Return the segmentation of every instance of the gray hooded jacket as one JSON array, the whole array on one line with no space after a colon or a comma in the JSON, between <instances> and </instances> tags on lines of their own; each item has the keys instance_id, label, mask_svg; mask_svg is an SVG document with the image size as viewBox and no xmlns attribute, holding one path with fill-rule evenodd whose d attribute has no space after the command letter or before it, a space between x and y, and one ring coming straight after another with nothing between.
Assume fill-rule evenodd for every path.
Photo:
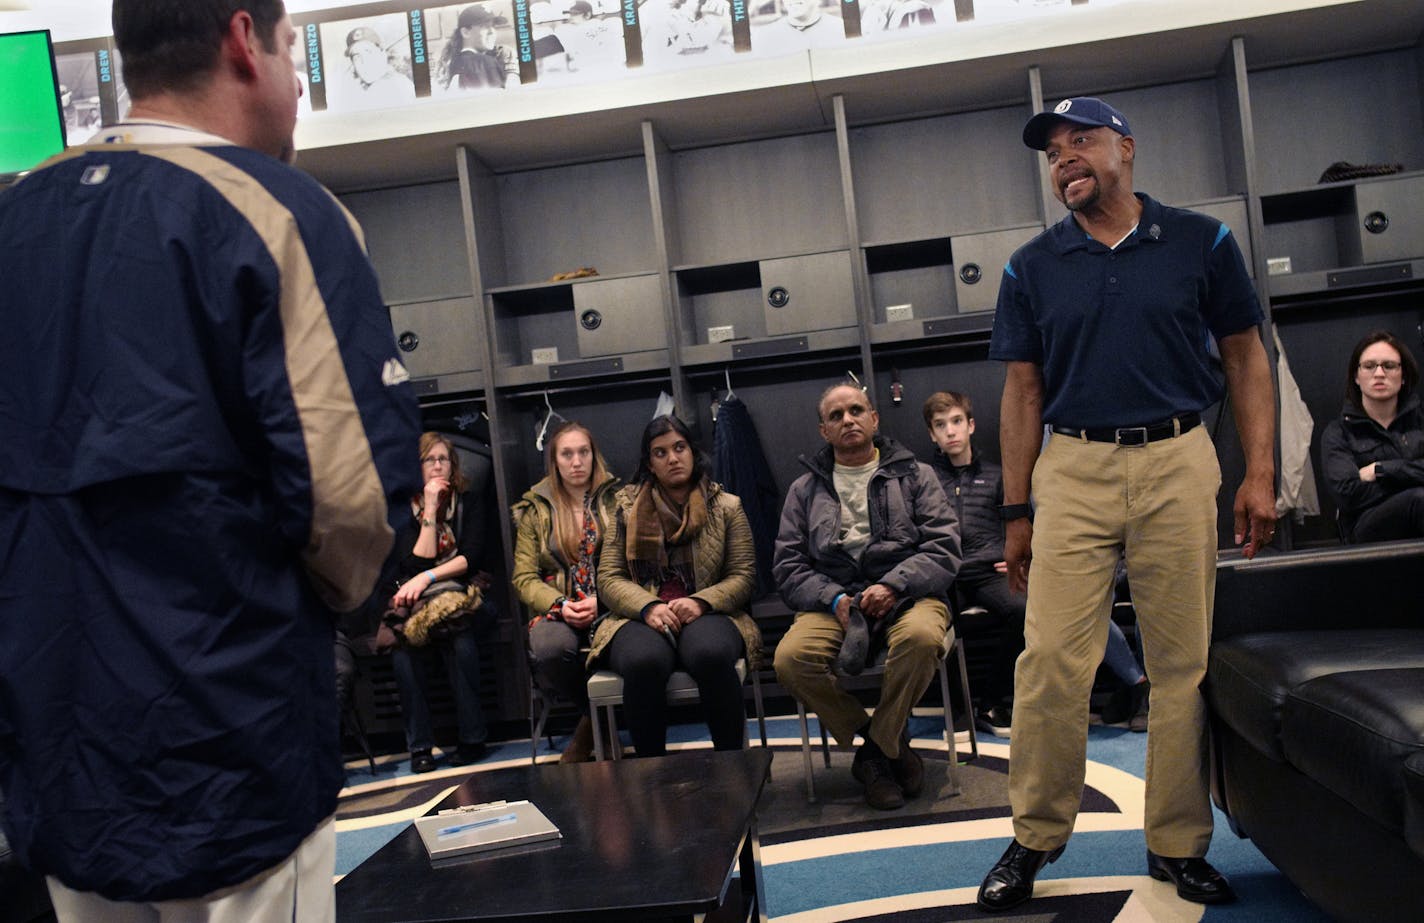
<instances>
[{"instance_id":1,"label":"gray hooded jacket","mask_svg":"<svg viewBox=\"0 0 1424 923\"><path fill-rule=\"evenodd\" d=\"M960 545L957 518L934 471L895 441L877 435L874 442L880 453L879 465L869 484L870 542L857 561L838 545L842 507L833 482L834 460L829 444L813 457L799 459L809 470L793 483L784 504L774 554L773 572L783 600L796 611L829 611L836 596L844 591L853 595L877 582L895 592L902 608L925 596L944 600L960 564Z\"/></svg>"}]
</instances>

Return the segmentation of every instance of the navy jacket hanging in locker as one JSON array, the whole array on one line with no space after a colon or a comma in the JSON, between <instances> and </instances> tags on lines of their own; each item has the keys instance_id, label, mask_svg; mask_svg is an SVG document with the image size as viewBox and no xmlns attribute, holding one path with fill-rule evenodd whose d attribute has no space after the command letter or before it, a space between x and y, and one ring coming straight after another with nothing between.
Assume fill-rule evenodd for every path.
<instances>
[{"instance_id":1,"label":"navy jacket hanging in locker","mask_svg":"<svg viewBox=\"0 0 1424 923\"><path fill-rule=\"evenodd\" d=\"M714 478L730 492L740 498L752 530L755 547L759 597L776 589L771 573L772 552L779 522L781 497L766 459L752 419L746 405L733 395L720 402L714 427Z\"/></svg>"}]
</instances>

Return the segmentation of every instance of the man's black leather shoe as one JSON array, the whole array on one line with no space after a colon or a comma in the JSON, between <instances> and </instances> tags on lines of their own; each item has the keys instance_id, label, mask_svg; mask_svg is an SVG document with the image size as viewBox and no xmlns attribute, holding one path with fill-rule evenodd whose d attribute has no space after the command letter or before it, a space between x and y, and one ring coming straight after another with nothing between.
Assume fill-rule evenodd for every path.
<instances>
[{"instance_id":1,"label":"man's black leather shoe","mask_svg":"<svg viewBox=\"0 0 1424 923\"><path fill-rule=\"evenodd\" d=\"M902 735L899 755L888 761L894 777L906 798L914 798L919 796L923 790L925 774L923 758L914 751L908 736Z\"/></svg>"},{"instance_id":2,"label":"man's black leather shoe","mask_svg":"<svg viewBox=\"0 0 1424 923\"><path fill-rule=\"evenodd\" d=\"M1203 858L1170 858L1159 856L1148 850L1147 855L1148 872L1154 880L1175 882L1178 896L1187 901L1205 904L1227 903L1235 900L1236 896L1228 881Z\"/></svg>"},{"instance_id":3,"label":"man's black leather shoe","mask_svg":"<svg viewBox=\"0 0 1424 923\"><path fill-rule=\"evenodd\" d=\"M431 772L437 767L431 751L427 749L411 751L411 771L416 774Z\"/></svg>"},{"instance_id":4,"label":"man's black leather shoe","mask_svg":"<svg viewBox=\"0 0 1424 923\"><path fill-rule=\"evenodd\" d=\"M1062 845L1051 851L1038 851L1023 846L1015 840L991 870L982 884L978 894L977 903L980 908L989 911L999 911L1009 909L1024 903L1032 896L1034 883L1037 874L1045 864L1056 861L1066 848Z\"/></svg>"},{"instance_id":5,"label":"man's black leather shoe","mask_svg":"<svg viewBox=\"0 0 1424 923\"><path fill-rule=\"evenodd\" d=\"M867 804L879 810L891 810L903 807L905 795L895 777L889 761L878 748L867 743L858 749L852 763L852 776L862 783Z\"/></svg>"}]
</instances>

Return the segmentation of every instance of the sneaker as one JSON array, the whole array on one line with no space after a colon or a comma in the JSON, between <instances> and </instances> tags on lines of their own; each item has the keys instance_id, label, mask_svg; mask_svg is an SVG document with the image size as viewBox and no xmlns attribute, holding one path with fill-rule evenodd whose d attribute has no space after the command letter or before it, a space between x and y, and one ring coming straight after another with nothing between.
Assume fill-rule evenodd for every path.
<instances>
[{"instance_id":1,"label":"sneaker","mask_svg":"<svg viewBox=\"0 0 1424 923\"><path fill-rule=\"evenodd\" d=\"M434 770L436 766L431 750L412 750L410 762L412 772L417 774L430 772Z\"/></svg>"},{"instance_id":2,"label":"sneaker","mask_svg":"<svg viewBox=\"0 0 1424 923\"><path fill-rule=\"evenodd\" d=\"M868 625L863 614L857 605L851 605L845 634L835 664L835 672L847 676L857 676L864 671L870 643Z\"/></svg>"},{"instance_id":3,"label":"sneaker","mask_svg":"<svg viewBox=\"0 0 1424 923\"><path fill-rule=\"evenodd\" d=\"M1006 739L1010 738L1012 714L1010 706L1005 705L996 705L978 713L976 717L976 726L981 730L994 736Z\"/></svg>"},{"instance_id":4,"label":"sneaker","mask_svg":"<svg viewBox=\"0 0 1424 923\"><path fill-rule=\"evenodd\" d=\"M1103 724L1125 724L1136 711L1137 701L1135 697L1138 689L1143 688L1144 684L1123 685L1116 689L1105 703L1099 713L1100 719Z\"/></svg>"},{"instance_id":5,"label":"sneaker","mask_svg":"<svg viewBox=\"0 0 1424 923\"><path fill-rule=\"evenodd\" d=\"M857 752L852 764L852 775L864 785L865 798L868 805L878 810L892 810L904 806L904 793L896 780L889 760L878 752L873 756L868 754L864 745Z\"/></svg>"},{"instance_id":6,"label":"sneaker","mask_svg":"<svg viewBox=\"0 0 1424 923\"><path fill-rule=\"evenodd\" d=\"M1133 710L1128 722L1131 731L1144 734L1148 729L1150 686L1150 681L1146 681L1133 687Z\"/></svg>"},{"instance_id":7,"label":"sneaker","mask_svg":"<svg viewBox=\"0 0 1424 923\"><path fill-rule=\"evenodd\" d=\"M487 754L487 745L483 742L468 744L460 742L453 754L449 756L448 761L452 766L466 765L480 760Z\"/></svg>"}]
</instances>

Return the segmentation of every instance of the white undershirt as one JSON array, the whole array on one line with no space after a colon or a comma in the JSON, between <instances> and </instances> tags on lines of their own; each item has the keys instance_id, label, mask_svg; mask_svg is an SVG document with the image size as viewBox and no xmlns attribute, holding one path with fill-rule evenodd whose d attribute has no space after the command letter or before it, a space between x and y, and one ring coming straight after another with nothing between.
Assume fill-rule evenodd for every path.
<instances>
[{"instance_id":1,"label":"white undershirt","mask_svg":"<svg viewBox=\"0 0 1424 923\"><path fill-rule=\"evenodd\" d=\"M1109 250L1116 250L1118 246L1119 246L1135 233L1137 229L1137 225L1134 225L1119 241L1111 245Z\"/></svg>"},{"instance_id":2,"label":"white undershirt","mask_svg":"<svg viewBox=\"0 0 1424 923\"><path fill-rule=\"evenodd\" d=\"M858 560L870 541L870 523L868 497L868 485L878 467L879 453L878 448L871 461L864 466L848 466L834 463L833 482L841 504L841 517L838 539L842 549L854 559Z\"/></svg>"},{"instance_id":3,"label":"white undershirt","mask_svg":"<svg viewBox=\"0 0 1424 923\"><path fill-rule=\"evenodd\" d=\"M236 146L235 142L179 123L156 120L146 120L133 122L122 122L107 128L92 137L84 146L97 146L117 144L131 145Z\"/></svg>"}]
</instances>

